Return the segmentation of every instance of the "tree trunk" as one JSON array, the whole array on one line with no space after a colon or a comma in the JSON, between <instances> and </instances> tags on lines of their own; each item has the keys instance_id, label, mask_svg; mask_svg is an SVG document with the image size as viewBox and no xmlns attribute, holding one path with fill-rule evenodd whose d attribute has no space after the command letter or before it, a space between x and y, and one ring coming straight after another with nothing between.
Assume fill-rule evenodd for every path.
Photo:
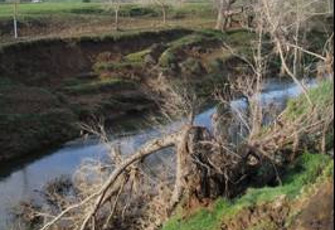
<instances>
[{"instance_id":1,"label":"tree trunk","mask_svg":"<svg viewBox=\"0 0 335 230\"><path fill-rule=\"evenodd\" d=\"M218 13L216 25L215 29L216 28L218 30L223 30L223 26L224 14L224 0L220 0L219 2Z\"/></svg>"},{"instance_id":2,"label":"tree trunk","mask_svg":"<svg viewBox=\"0 0 335 230\"><path fill-rule=\"evenodd\" d=\"M115 30L118 31L119 29L119 8L121 7L117 6L115 9Z\"/></svg>"},{"instance_id":3,"label":"tree trunk","mask_svg":"<svg viewBox=\"0 0 335 230\"><path fill-rule=\"evenodd\" d=\"M332 14L334 13L333 4L333 0L328 0L328 5L329 13Z\"/></svg>"},{"instance_id":4,"label":"tree trunk","mask_svg":"<svg viewBox=\"0 0 335 230\"><path fill-rule=\"evenodd\" d=\"M167 15L166 10L166 6L164 5L162 5L162 10L163 24L166 24L166 19Z\"/></svg>"},{"instance_id":5,"label":"tree trunk","mask_svg":"<svg viewBox=\"0 0 335 230\"><path fill-rule=\"evenodd\" d=\"M210 135L207 129L202 127L194 127L190 126L185 128L182 134L181 139L177 147L177 166L175 187L173 193L171 200L170 206L171 208L170 212L172 212L177 204L179 203L182 197L187 199L189 203L193 199L199 200L210 197L210 184L209 175L205 160L203 154L209 154L209 151L204 151L202 142L210 140Z\"/></svg>"},{"instance_id":6,"label":"tree trunk","mask_svg":"<svg viewBox=\"0 0 335 230\"><path fill-rule=\"evenodd\" d=\"M227 6L224 10L224 15L223 13L224 19L223 30L225 30L230 27L231 27L233 13L231 12L230 12L233 1L228 1Z\"/></svg>"}]
</instances>

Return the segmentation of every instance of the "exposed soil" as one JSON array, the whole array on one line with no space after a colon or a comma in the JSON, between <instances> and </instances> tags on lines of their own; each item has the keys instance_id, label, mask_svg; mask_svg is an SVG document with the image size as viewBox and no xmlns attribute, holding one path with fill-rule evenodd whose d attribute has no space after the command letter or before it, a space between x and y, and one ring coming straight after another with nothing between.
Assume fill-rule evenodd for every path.
<instances>
[{"instance_id":1,"label":"exposed soil","mask_svg":"<svg viewBox=\"0 0 335 230\"><path fill-rule=\"evenodd\" d=\"M228 80L229 75L238 75L239 68L245 65L239 60L228 55L221 51L223 35L216 32L203 32L184 29L172 29L167 30L141 32L116 36L111 35L103 36L72 38L52 38L12 44L1 47L0 54L0 104L2 108L0 112L0 144L0 160L27 154L49 146L62 143L79 135L80 131L77 123L81 122L88 123L92 120L103 118L110 125L115 118L135 113L140 114L158 107L146 91L155 91L159 82L184 80L194 85L199 96L207 96L213 92L213 88ZM57 117L60 113L64 120L60 121ZM129 60L129 55L133 55L134 60Z\"/></svg>"},{"instance_id":2,"label":"exposed soil","mask_svg":"<svg viewBox=\"0 0 335 230\"><path fill-rule=\"evenodd\" d=\"M143 84L147 84L147 90L151 87L148 80L157 78L160 70L155 69L155 65L147 62L148 56L141 65L125 64L124 59L128 54L139 52L151 48L150 57L157 60L167 48L166 44L195 32L183 29L165 30L166 31L147 32L125 35L118 37L113 36L99 37L87 37L67 39L46 39L3 46L0 55L0 81L4 83L0 88L1 120L0 124L1 160L8 159L39 150L39 146L44 148L50 145L61 143L78 136L79 130L74 124L80 121L86 122L93 117L103 117L108 121L132 113L141 113L155 107L153 101L142 92ZM177 72L169 67L170 74L165 76L170 77L181 76L186 77L190 76L196 80L200 80L202 89L206 87L205 75L209 74L207 65L211 60L212 53L216 52L221 43L212 39L210 43L205 41L186 46L181 49L176 50L174 62L181 60L181 68ZM111 70L93 73L95 64L100 62L121 66ZM57 117L57 114L63 118L61 122Z\"/></svg>"},{"instance_id":3,"label":"exposed soil","mask_svg":"<svg viewBox=\"0 0 335 230\"><path fill-rule=\"evenodd\" d=\"M2 47L0 55L0 76L10 77L30 85L53 84L57 83L59 78L77 75L91 71L92 65L99 54L107 51L113 54L113 58L117 58L123 55L147 48L154 43L161 42L165 43L191 33L192 31L182 29L176 30L169 30L154 32L145 32L132 35L126 35L120 38L112 36L100 37L84 37L77 39L47 39L15 44Z\"/></svg>"},{"instance_id":4,"label":"exposed soil","mask_svg":"<svg viewBox=\"0 0 335 230\"><path fill-rule=\"evenodd\" d=\"M333 181L327 181L329 182L322 183L315 191L314 195L303 196L297 200L293 201L289 200L285 196L279 197L276 201L251 208L245 209L238 213L238 215L228 220L225 220L221 227L222 230L243 230L247 229L268 230L330 230L334 228L334 219L333 215L334 205Z\"/></svg>"},{"instance_id":5,"label":"exposed soil","mask_svg":"<svg viewBox=\"0 0 335 230\"><path fill-rule=\"evenodd\" d=\"M147 109L152 108L153 104L140 91L137 83L126 83L121 79L107 84L101 83L99 76L86 73L91 71L98 55L107 51L112 54L112 60L119 60L124 54L143 49L156 42L168 42L190 33L190 30L176 30L140 33L119 38L113 36L102 38L97 37L76 39L49 39L15 44L3 47L0 54L0 161L9 160L15 157L26 155L62 143L79 135L79 129L76 123L83 122L92 116L102 116L109 120L132 112L142 112Z\"/></svg>"},{"instance_id":6,"label":"exposed soil","mask_svg":"<svg viewBox=\"0 0 335 230\"><path fill-rule=\"evenodd\" d=\"M292 230L329 230L334 229L334 194L333 181L322 184L318 189L316 193L312 196L308 198L308 200L304 203L300 213L295 219L292 225L289 229Z\"/></svg>"},{"instance_id":7,"label":"exposed soil","mask_svg":"<svg viewBox=\"0 0 335 230\"><path fill-rule=\"evenodd\" d=\"M238 213L238 216L224 223L221 228L223 230L239 230L250 229L254 226L256 226L262 222L267 223L272 223L269 225L276 226L270 229L283 229L285 224L285 220L289 213L291 209L290 205L285 198L286 197L281 197L274 203L265 204L258 207L246 209Z\"/></svg>"}]
</instances>

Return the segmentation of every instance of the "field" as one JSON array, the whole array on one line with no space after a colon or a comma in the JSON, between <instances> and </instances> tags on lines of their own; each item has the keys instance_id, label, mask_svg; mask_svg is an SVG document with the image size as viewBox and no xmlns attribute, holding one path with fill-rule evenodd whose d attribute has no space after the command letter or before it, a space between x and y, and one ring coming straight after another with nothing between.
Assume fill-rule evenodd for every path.
<instances>
[{"instance_id":1,"label":"field","mask_svg":"<svg viewBox=\"0 0 335 230\"><path fill-rule=\"evenodd\" d=\"M75 2L55 3L47 2L45 3L23 3L18 6L18 14L19 40L26 40L44 37L68 37L106 33L113 33L114 23L114 7L106 3L87 3ZM168 20L165 24L162 22L161 9L155 5L145 5L123 4L120 9L120 17L119 21L120 29L119 33L133 31L138 31L152 29L158 29L176 27L180 26L188 28L210 28L214 27L215 19L212 6L207 3L186 3L179 7L169 7L167 15ZM13 42L13 24L12 20L13 14L13 4L0 4L0 43Z\"/></svg>"},{"instance_id":2,"label":"field","mask_svg":"<svg viewBox=\"0 0 335 230\"><path fill-rule=\"evenodd\" d=\"M113 5L106 3L93 3L71 2L60 3L60 2L55 3L49 2L44 3L22 3L18 5L19 16L25 17L30 16L35 17L48 15L55 14L63 16L83 15L90 16L111 16L113 9ZM156 16L161 14L159 8L154 5L142 5L126 4L122 4L121 9L121 15L138 16L151 15L155 14ZM178 8L170 9L169 13L176 14L186 14L195 13L199 14L206 13L211 9L211 4L201 3L187 3ZM13 13L13 4L0 4L0 18L11 18Z\"/></svg>"}]
</instances>

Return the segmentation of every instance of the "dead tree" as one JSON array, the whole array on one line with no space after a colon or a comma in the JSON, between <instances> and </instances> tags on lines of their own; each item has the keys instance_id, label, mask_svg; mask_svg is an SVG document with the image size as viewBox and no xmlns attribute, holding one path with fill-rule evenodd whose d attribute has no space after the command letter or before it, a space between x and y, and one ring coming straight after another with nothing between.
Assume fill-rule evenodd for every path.
<instances>
[{"instance_id":1,"label":"dead tree","mask_svg":"<svg viewBox=\"0 0 335 230\"><path fill-rule=\"evenodd\" d=\"M109 0L108 3L108 9L112 9L110 10L114 11L114 30L117 31L120 29L119 26L119 14L121 6L120 0Z\"/></svg>"},{"instance_id":2,"label":"dead tree","mask_svg":"<svg viewBox=\"0 0 335 230\"><path fill-rule=\"evenodd\" d=\"M201 159L200 154L206 154L203 152L198 150L198 143L209 140L209 133L205 128L192 126L185 126L180 132L169 135L159 139L155 139L149 142L131 156L123 161L118 166L109 177L100 189L91 194L79 203L70 206L64 210L56 217L44 225L41 229L42 230L48 229L59 221L72 210L80 208L88 203L92 203L92 205L89 212L85 214L79 229L84 230L89 225L93 223L91 222L98 211L115 192L119 190L122 184L118 184L127 173L128 169L132 167L135 163L140 161L159 150L173 146L176 146L177 162L177 173L175 185L169 209L171 213L175 207L179 202L182 196L186 194L190 197L195 194L198 197L208 197L208 188L204 188L203 185L207 180L206 176L199 174L198 170L202 167L199 160Z\"/></svg>"},{"instance_id":3,"label":"dead tree","mask_svg":"<svg viewBox=\"0 0 335 230\"><path fill-rule=\"evenodd\" d=\"M166 0L154 0L154 3L158 5L160 7L162 14L162 18L163 24L166 24L167 19L167 15L168 5L166 2Z\"/></svg>"},{"instance_id":4,"label":"dead tree","mask_svg":"<svg viewBox=\"0 0 335 230\"><path fill-rule=\"evenodd\" d=\"M232 16L240 13L243 12L243 8L242 8L238 10L233 10L232 7L236 0L219 0L218 5L218 14L217 18L216 29L221 30L226 30L229 25L230 27L232 20Z\"/></svg>"}]
</instances>

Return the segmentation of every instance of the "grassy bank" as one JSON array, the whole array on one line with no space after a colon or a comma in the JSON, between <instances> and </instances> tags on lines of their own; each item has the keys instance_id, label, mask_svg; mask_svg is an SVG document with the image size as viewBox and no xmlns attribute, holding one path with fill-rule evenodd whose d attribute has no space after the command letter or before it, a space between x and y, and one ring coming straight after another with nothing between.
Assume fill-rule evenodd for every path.
<instances>
[{"instance_id":1,"label":"grassy bank","mask_svg":"<svg viewBox=\"0 0 335 230\"><path fill-rule=\"evenodd\" d=\"M168 81L177 82L182 82L186 80L195 87L198 95L205 98L212 94L214 88L227 81L228 73L238 76L244 64L234 58L229 51L223 52L221 48L223 42L229 43L240 52L250 49L246 40L250 40L255 35L244 30L236 30L225 33L209 30L168 29L152 31L86 36L65 39L57 38L41 39L25 42L21 42L2 46L0 54L0 78L3 86L0 92L5 95L0 98L3 110L0 112L3 130L1 141L4 152L12 152L3 155L17 155L21 150L26 153L37 150L35 143L30 149L27 143L36 136L36 143L52 143L54 139L47 136L43 139L43 133L55 130L55 143L60 143L76 135L63 135L63 131L56 130L53 125L57 126L72 127L73 123L89 119L93 116L102 116L108 119L112 119L134 112L142 112L148 109L154 108L153 102L141 91L144 85L148 89L154 90L156 85L152 83L162 71ZM37 122L39 117L45 119L54 112L49 110L48 105L51 109L62 110L66 115L73 114L64 119L65 124L53 121L53 115L49 121L50 127ZM22 129L14 125L18 120L20 124L30 120L34 120L34 125ZM16 142L9 143L5 133L15 136ZM27 138L18 138L27 136L30 132L37 134ZM69 128L69 134L74 132ZM80 132L75 128L77 135ZM16 56L19 51L21 56Z\"/></svg>"},{"instance_id":2,"label":"grassy bank","mask_svg":"<svg viewBox=\"0 0 335 230\"><path fill-rule=\"evenodd\" d=\"M102 57L106 50L113 50L120 56L142 49L153 43L167 43L193 32L188 30L178 29L152 31L129 33L125 33L121 35L108 35L88 36L64 40L57 38L18 43L10 45L2 46L0 57L1 61L0 72L0 134L1 152L0 160L6 160L40 151L46 148L60 144L79 135L78 122L85 122L96 116L111 120L132 113L140 113L153 107L153 103L140 90L141 84L133 79L128 79L119 73L109 78L104 78L99 75L90 73L92 65L96 62L95 58ZM126 72L129 72L127 66L123 66ZM17 52L20 52L20 58L17 57ZM51 49L54 54L50 56Z\"/></svg>"},{"instance_id":3,"label":"grassy bank","mask_svg":"<svg viewBox=\"0 0 335 230\"><path fill-rule=\"evenodd\" d=\"M291 203L303 197L306 192L318 183L330 180L333 174L333 163L330 157L324 155L305 153L295 163L294 165L287 169L287 170L282 178L282 185L275 187L268 187L257 189L250 189L242 196L232 201L229 201L221 199L217 200L210 208L194 211L185 218L180 213L173 217L164 225L163 230L219 230L225 222L232 222L234 218L238 218L245 211L249 209L255 210L266 204L275 202L276 200L285 198ZM254 225L247 229L256 229ZM261 229L277 229L275 228L268 228L258 228ZM285 217L289 220L289 215ZM236 227L235 229L244 229ZM296 210L292 210L293 214ZM267 218L263 217L263 221ZM268 227L272 223L268 223Z\"/></svg>"}]
</instances>

